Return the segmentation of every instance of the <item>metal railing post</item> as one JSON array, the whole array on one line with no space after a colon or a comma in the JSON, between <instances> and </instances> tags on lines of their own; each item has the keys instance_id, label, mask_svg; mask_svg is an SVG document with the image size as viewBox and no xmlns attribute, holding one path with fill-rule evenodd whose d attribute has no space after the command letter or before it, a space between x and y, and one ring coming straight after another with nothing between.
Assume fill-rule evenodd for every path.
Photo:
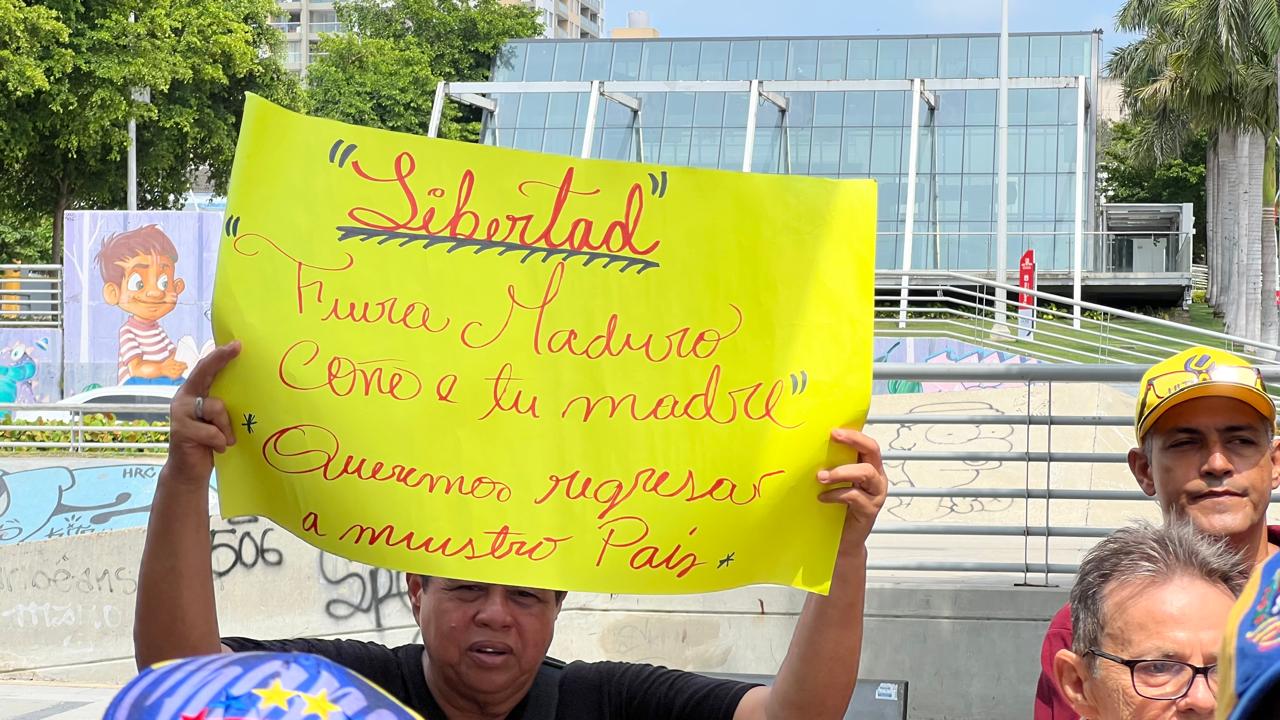
<instances>
[{"instance_id":1,"label":"metal railing post","mask_svg":"<svg viewBox=\"0 0 1280 720\"><path fill-rule=\"evenodd\" d=\"M918 157L919 116L922 87L922 79L916 78L912 82L911 117L911 131L908 164L908 182L903 241L903 261L902 266L904 273L901 282L901 291L899 307L899 329L905 329L912 261L916 187L916 172Z\"/></svg>"}]
</instances>

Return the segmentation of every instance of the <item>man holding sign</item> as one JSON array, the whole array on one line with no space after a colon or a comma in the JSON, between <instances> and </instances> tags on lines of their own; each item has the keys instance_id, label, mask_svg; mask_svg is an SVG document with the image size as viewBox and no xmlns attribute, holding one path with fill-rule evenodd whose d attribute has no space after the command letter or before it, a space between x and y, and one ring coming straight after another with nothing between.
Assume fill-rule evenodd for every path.
<instances>
[{"instance_id":1,"label":"man holding sign","mask_svg":"<svg viewBox=\"0 0 1280 720\"><path fill-rule=\"evenodd\" d=\"M135 633L136 660L140 668L160 661L210 653L255 650L308 652L325 656L369 678L429 720L594 720L669 718L745 720L842 718L856 682L861 646L866 573L866 540L885 497L887 485L876 441L854 430L835 430L832 438L858 451L865 461L819 472L813 491L821 502L845 506L845 518L828 596L809 595L774 687L766 688L643 665L577 662L561 667L545 659L565 594L550 590L409 575L408 590L424 644L391 648L355 641L297 640L262 642L237 638L219 639L209 547L208 486L215 452L223 452L237 442L224 402L206 395L216 375L241 351L238 342L220 347L198 364L173 402L169 459L160 473L140 571Z\"/></svg>"},{"instance_id":2,"label":"man holding sign","mask_svg":"<svg viewBox=\"0 0 1280 720\"><path fill-rule=\"evenodd\" d=\"M140 582L137 642L139 662L230 650L310 650L362 672L431 718L835 718L842 715L856 679L865 579L865 541L886 493L878 448L858 428L869 405L876 197L869 181L769 176L587 160L413 137L298 115L251 96L242 122L218 264L212 321L222 348L196 369L174 403L170 458L159 482ZM406 574L424 645L392 649L360 643L219 641L207 547L207 510L191 490L207 484L216 450L222 514L266 516L318 549ZM788 585L812 592L774 690L642 666L575 663L559 669L543 663L565 592L700 593L760 583Z\"/></svg>"}]
</instances>

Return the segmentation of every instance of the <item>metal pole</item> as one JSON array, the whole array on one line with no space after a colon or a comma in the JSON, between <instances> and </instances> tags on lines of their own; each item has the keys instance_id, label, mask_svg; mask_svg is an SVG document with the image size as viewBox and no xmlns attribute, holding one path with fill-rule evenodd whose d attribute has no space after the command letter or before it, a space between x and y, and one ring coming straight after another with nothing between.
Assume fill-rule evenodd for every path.
<instances>
[{"instance_id":1,"label":"metal pole","mask_svg":"<svg viewBox=\"0 0 1280 720\"><path fill-rule=\"evenodd\" d=\"M136 120L131 116L128 122L128 132L129 140L127 158L127 209L132 212L137 210L137 180L136 137Z\"/></svg>"},{"instance_id":2,"label":"metal pole","mask_svg":"<svg viewBox=\"0 0 1280 720\"><path fill-rule=\"evenodd\" d=\"M436 87L431 113L428 132L428 137L434 138L438 137L442 114L447 95L448 83L444 81L439 81Z\"/></svg>"},{"instance_id":3,"label":"metal pole","mask_svg":"<svg viewBox=\"0 0 1280 720\"><path fill-rule=\"evenodd\" d=\"M1084 76L1078 76L1077 103L1076 157L1073 254L1073 297L1077 303L1074 307L1073 327L1079 329L1081 325L1082 275L1083 253L1083 228L1085 168L1085 126L1086 100L1086 84Z\"/></svg>"},{"instance_id":4,"label":"metal pole","mask_svg":"<svg viewBox=\"0 0 1280 720\"><path fill-rule=\"evenodd\" d=\"M751 172L754 152L754 144L758 119L758 108L760 101L760 82L757 78L750 81L750 94L743 159L742 172Z\"/></svg>"},{"instance_id":5,"label":"metal pole","mask_svg":"<svg viewBox=\"0 0 1280 720\"><path fill-rule=\"evenodd\" d=\"M902 268L904 273L901 281L899 323L899 329L905 328L909 293L910 273L912 262L916 191L916 176L918 160L918 146L920 103L922 88L922 79L916 78L912 82L911 117L911 130L908 163L908 185L906 202Z\"/></svg>"},{"instance_id":6,"label":"metal pole","mask_svg":"<svg viewBox=\"0 0 1280 720\"><path fill-rule=\"evenodd\" d=\"M1009 80L1008 73L1009 33L1008 29L1009 7L1008 0L1002 0L1000 40L999 45L999 71L997 149L998 153L996 265L995 277L998 283L1007 283L1008 249L1008 219L1007 215L1008 195L1008 92ZM1007 294L1004 289L998 289L995 332L1006 332Z\"/></svg>"},{"instance_id":7,"label":"metal pole","mask_svg":"<svg viewBox=\"0 0 1280 720\"><path fill-rule=\"evenodd\" d=\"M584 137L580 157L588 160L591 156L600 97L601 85L600 80L591 81L589 102Z\"/></svg>"}]
</instances>

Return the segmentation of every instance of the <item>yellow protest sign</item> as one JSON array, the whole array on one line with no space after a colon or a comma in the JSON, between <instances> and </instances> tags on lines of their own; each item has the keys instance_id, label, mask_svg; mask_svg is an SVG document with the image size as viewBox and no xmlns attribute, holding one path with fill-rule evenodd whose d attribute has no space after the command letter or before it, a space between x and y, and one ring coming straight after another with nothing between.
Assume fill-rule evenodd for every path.
<instances>
[{"instance_id":1,"label":"yellow protest sign","mask_svg":"<svg viewBox=\"0 0 1280 720\"><path fill-rule=\"evenodd\" d=\"M701 592L755 583L780 583L823 592L828 584L843 513L819 502L816 472L829 463L848 461L828 442L831 428L862 424L870 390L875 193L873 182L757 175L569 158L415 137L297 115L252 96L247 103L231 183L212 312L217 340L241 339L244 349L213 388L228 404L239 442L216 462L224 515L262 514L326 551L376 565L429 574L570 590L639 593Z\"/></svg>"}]
</instances>

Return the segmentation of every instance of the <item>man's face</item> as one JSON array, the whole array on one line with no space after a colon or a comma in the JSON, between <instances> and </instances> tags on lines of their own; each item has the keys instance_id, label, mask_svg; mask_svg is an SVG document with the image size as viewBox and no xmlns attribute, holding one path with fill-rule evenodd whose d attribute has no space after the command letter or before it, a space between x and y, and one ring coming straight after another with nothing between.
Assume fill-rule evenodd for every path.
<instances>
[{"instance_id":1,"label":"man's face","mask_svg":"<svg viewBox=\"0 0 1280 720\"><path fill-rule=\"evenodd\" d=\"M1280 480L1276 442L1269 440L1266 419L1245 402L1225 397L1206 397L1183 402L1166 412L1148 433L1149 455L1136 449L1130 453L1130 466L1144 491L1155 496L1166 512L1187 517L1203 533L1223 537L1240 536L1264 523L1270 494Z\"/></svg>"},{"instance_id":2,"label":"man's face","mask_svg":"<svg viewBox=\"0 0 1280 720\"><path fill-rule=\"evenodd\" d=\"M1111 587L1104 598L1105 629L1097 649L1125 659L1154 659L1175 660L1201 666L1216 664L1224 630L1234 599L1227 589L1196 578L1183 577L1156 584L1136 582ZM1097 720L1212 720L1216 707L1215 688L1209 688L1203 675L1197 675L1186 695L1176 700L1152 700L1137 693L1129 667L1096 656L1081 658L1064 649L1055 660L1055 669L1067 698L1079 715Z\"/></svg>"},{"instance_id":3,"label":"man's face","mask_svg":"<svg viewBox=\"0 0 1280 720\"><path fill-rule=\"evenodd\" d=\"M432 690L443 702L481 706L500 705L507 699L522 697L532 682L550 645L561 604L553 591L548 590L489 584L433 577L424 584L414 576L409 579L410 595L429 659L428 676Z\"/></svg>"},{"instance_id":4,"label":"man's face","mask_svg":"<svg viewBox=\"0 0 1280 720\"><path fill-rule=\"evenodd\" d=\"M145 320L155 321L172 311L176 305L179 294L184 290L184 281L175 277L175 265L170 257L154 254L136 256L116 264L123 269L123 282L119 287L109 282L104 288L105 299L130 314Z\"/></svg>"}]
</instances>

